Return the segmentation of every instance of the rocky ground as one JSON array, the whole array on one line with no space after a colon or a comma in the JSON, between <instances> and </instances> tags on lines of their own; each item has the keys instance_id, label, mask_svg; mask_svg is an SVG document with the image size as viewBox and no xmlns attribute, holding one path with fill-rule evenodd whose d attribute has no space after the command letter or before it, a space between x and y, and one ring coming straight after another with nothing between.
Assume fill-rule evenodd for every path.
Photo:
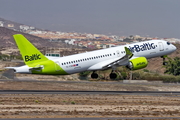
<instances>
[{"instance_id":1,"label":"rocky ground","mask_svg":"<svg viewBox=\"0 0 180 120\"><path fill-rule=\"evenodd\" d=\"M108 94L47 94L0 94L0 118L55 118L78 117L180 117L180 105L179 107L180 100L180 96L171 94L152 96L154 95L130 95ZM17 81L0 81L0 89L3 90L94 90L107 91L105 90L114 91L176 91L180 91L180 88L178 84L146 83L141 83L127 84L115 82L46 82L41 82L33 81L35 82Z\"/></svg>"},{"instance_id":2,"label":"rocky ground","mask_svg":"<svg viewBox=\"0 0 180 120\"><path fill-rule=\"evenodd\" d=\"M0 118L52 118L75 117L120 117L118 116L125 117L175 117L180 116L179 109L180 111L180 107L179 105L180 101L179 97L175 96L155 96L121 95L98 95L100 94L92 95L82 95L78 94L74 95L73 94L67 95L41 95L35 94L37 95L1 95L0 99L1 103L0 108Z\"/></svg>"}]
</instances>

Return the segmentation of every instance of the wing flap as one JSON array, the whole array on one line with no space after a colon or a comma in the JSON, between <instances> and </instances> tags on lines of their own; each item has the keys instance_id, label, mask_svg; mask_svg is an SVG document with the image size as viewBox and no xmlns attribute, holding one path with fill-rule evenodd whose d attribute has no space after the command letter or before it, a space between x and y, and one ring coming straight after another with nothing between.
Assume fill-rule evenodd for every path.
<instances>
[{"instance_id":1,"label":"wing flap","mask_svg":"<svg viewBox=\"0 0 180 120\"><path fill-rule=\"evenodd\" d=\"M90 70L98 70L110 68L114 66L120 66L127 65L129 63L129 59L132 58L133 55L130 50L126 47L125 48L126 54L122 57L121 58L117 58L111 59L104 61L98 63L94 65L87 69Z\"/></svg>"},{"instance_id":2,"label":"wing flap","mask_svg":"<svg viewBox=\"0 0 180 120\"><path fill-rule=\"evenodd\" d=\"M101 62L94 65L87 69L90 70L95 70L106 69L114 66L118 66L127 65L129 61L128 56L125 56L121 58L112 59Z\"/></svg>"}]
</instances>

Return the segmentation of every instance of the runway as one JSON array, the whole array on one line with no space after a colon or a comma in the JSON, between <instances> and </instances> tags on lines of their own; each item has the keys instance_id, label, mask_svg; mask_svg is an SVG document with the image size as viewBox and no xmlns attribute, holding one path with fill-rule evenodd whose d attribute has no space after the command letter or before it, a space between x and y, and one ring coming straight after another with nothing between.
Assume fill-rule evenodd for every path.
<instances>
[{"instance_id":1,"label":"runway","mask_svg":"<svg viewBox=\"0 0 180 120\"><path fill-rule=\"evenodd\" d=\"M110 94L113 95L111 94L127 95L149 95L147 96L151 95L155 96L164 95L173 95L180 96L180 91L79 91L81 90L76 91L72 90L74 91L70 91L56 90L0 90L0 94L101 94L106 95Z\"/></svg>"},{"instance_id":2,"label":"runway","mask_svg":"<svg viewBox=\"0 0 180 120\"><path fill-rule=\"evenodd\" d=\"M52 119L69 120L81 120L85 119L90 120L104 120L127 119L179 119L180 114L179 113L180 108L179 104L180 98L180 84L148 83L135 83L109 82L103 82L69 81L0 81L0 96L0 118L15 118L11 120L19 119L36 120L48 120Z\"/></svg>"}]
</instances>

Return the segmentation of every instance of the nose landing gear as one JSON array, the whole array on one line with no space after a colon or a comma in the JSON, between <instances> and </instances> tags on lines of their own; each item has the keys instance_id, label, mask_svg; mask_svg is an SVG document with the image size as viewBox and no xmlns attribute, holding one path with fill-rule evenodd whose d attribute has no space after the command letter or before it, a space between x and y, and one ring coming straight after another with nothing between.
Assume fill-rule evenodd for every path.
<instances>
[{"instance_id":1,"label":"nose landing gear","mask_svg":"<svg viewBox=\"0 0 180 120\"><path fill-rule=\"evenodd\" d=\"M167 61L166 63L165 58L168 56L166 55L160 57L163 58L163 65L167 65Z\"/></svg>"}]
</instances>

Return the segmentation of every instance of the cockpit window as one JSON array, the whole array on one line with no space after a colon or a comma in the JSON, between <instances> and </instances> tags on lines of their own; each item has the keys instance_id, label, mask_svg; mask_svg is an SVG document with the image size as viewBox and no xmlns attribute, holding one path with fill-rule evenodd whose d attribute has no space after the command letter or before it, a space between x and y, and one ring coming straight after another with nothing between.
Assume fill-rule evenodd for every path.
<instances>
[{"instance_id":1,"label":"cockpit window","mask_svg":"<svg viewBox=\"0 0 180 120\"><path fill-rule=\"evenodd\" d=\"M169 44L171 43L167 42L168 45L171 45Z\"/></svg>"}]
</instances>

